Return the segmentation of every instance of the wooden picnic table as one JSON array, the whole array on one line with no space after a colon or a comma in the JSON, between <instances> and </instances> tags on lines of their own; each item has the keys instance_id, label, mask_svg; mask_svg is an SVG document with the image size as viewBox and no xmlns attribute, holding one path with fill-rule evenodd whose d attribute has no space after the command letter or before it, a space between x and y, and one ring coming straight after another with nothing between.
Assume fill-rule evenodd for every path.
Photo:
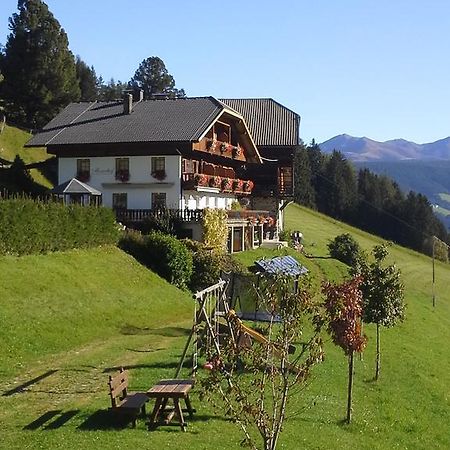
<instances>
[{"instance_id":1,"label":"wooden picnic table","mask_svg":"<svg viewBox=\"0 0 450 450\"><path fill-rule=\"evenodd\" d=\"M149 429L154 429L159 425L168 425L175 415L178 419L181 429L185 432L187 424L184 419L183 412L188 412L191 419L195 411L192 407L189 397L189 393L194 385L194 380L190 379L165 379L160 381L145 393L150 398L156 398L155 405L149 419L148 425ZM185 409L181 408L180 399L184 399L186 405ZM167 404L171 398L173 402L173 407Z\"/></svg>"}]
</instances>

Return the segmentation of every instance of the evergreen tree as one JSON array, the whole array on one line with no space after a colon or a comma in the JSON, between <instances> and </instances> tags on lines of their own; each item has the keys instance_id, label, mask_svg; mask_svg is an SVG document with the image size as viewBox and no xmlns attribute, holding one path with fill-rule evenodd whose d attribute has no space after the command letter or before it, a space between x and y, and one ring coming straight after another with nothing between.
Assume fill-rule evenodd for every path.
<instances>
[{"instance_id":1,"label":"evergreen tree","mask_svg":"<svg viewBox=\"0 0 450 450\"><path fill-rule=\"evenodd\" d=\"M296 149L294 156L294 196L295 202L311 208L316 208L315 197L315 193L312 181L312 173L307 149L303 143Z\"/></svg>"},{"instance_id":2,"label":"evergreen tree","mask_svg":"<svg viewBox=\"0 0 450 450\"><path fill-rule=\"evenodd\" d=\"M128 89L129 87L127 83L124 83L119 80L116 82L112 77L109 82L105 84L103 81L102 77L99 77L97 84L98 86L98 99L101 101L113 101L117 100L122 99L124 91Z\"/></svg>"},{"instance_id":3,"label":"evergreen tree","mask_svg":"<svg viewBox=\"0 0 450 450\"><path fill-rule=\"evenodd\" d=\"M40 0L18 0L18 11L9 20L9 28L11 32L8 36L1 67L5 80L2 85L2 92L7 105L7 110L11 118L21 124L33 128L42 126L52 118L64 107L69 103L79 99L80 91L76 78L74 57L68 48L68 37L45 3Z\"/></svg>"},{"instance_id":4,"label":"evergreen tree","mask_svg":"<svg viewBox=\"0 0 450 450\"><path fill-rule=\"evenodd\" d=\"M307 147L307 152L309 160L309 164L311 171L311 183L314 189L315 193L315 204L317 209L322 210L324 209L322 207L325 201L326 191L324 173L323 174L326 161L326 157L322 153L318 144L316 144L314 138L311 143Z\"/></svg>"},{"instance_id":5,"label":"evergreen tree","mask_svg":"<svg viewBox=\"0 0 450 450\"><path fill-rule=\"evenodd\" d=\"M353 168L350 164L339 151L334 151L325 166L324 175L324 189L322 193L322 202L323 212L335 218L347 220L353 218L354 212L356 207L357 195L357 188L356 179Z\"/></svg>"},{"instance_id":6,"label":"evergreen tree","mask_svg":"<svg viewBox=\"0 0 450 450\"><path fill-rule=\"evenodd\" d=\"M6 176L8 184L8 189L12 192L23 194L31 195L33 196L43 192L44 190L43 188L35 183L28 170L24 162L19 155L16 155L14 160L9 169L7 169Z\"/></svg>"},{"instance_id":7,"label":"evergreen tree","mask_svg":"<svg viewBox=\"0 0 450 450\"><path fill-rule=\"evenodd\" d=\"M183 89L179 89L175 88L175 81L172 75L169 74L163 61L158 57L149 57L141 62L130 82L130 87L134 89L143 89L145 98L150 98L157 94L166 94L170 97L185 97L185 93Z\"/></svg>"},{"instance_id":8,"label":"evergreen tree","mask_svg":"<svg viewBox=\"0 0 450 450\"><path fill-rule=\"evenodd\" d=\"M81 95L80 96L80 101L93 101L97 100L98 94L98 81L96 75L95 70L93 66L89 67L78 55L76 58L76 74L79 85Z\"/></svg>"}]
</instances>

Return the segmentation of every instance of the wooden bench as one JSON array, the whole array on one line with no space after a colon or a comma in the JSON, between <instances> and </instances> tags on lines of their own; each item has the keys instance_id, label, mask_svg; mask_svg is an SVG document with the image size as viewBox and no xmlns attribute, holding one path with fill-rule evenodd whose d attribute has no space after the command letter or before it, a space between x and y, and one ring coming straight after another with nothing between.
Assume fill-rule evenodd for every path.
<instances>
[{"instance_id":1,"label":"wooden bench","mask_svg":"<svg viewBox=\"0 0 450 450\"><path fill-rule=\"evenodd\" d=\"M156 402L149 420L148 426L150 430L155 428L159 425L168 425L175 415L178 419L181 430L186 431L187 424L184 419L183 412L188 412L191 419L195 411L192 407L189 397L189 393L195 382L190 379L186 380L174 379L167 379L160 381L146 393L149 398L155 398ZM182 409L180 403L180 399L184 399L187 408ZM173 399L173 407L167 407L169 399Z\"/></svg>"},{"instance_id":2,"label":"wooden bench","mask_svg":"<svg viewBox=\"0 0 450 450\"><path fill-rule=\"evenodd\" d=\"M127 415L131 418L133 427L135 427L137 418L140 412L145 416L145 405L149 398L144 392L128 392L128 383L129 379L128 372L122 368L116 375L110 375L108 383L109 389L109 393L111 400L111 410L119 413L123 413Z\"/></svg>"}]
</instances>

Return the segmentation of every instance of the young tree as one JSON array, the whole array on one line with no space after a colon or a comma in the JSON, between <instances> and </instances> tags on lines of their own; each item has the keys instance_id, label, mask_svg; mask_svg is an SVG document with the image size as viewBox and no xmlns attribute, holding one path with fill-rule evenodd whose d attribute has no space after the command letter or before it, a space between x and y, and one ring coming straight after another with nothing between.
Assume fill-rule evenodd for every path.
<instances>
[{"instance_id":1,"label":"young tree","mask_svg":"<svg viewBox=\"0 0 450 450\"><path fill-rule=\"evenodd\" d=\"M93 66L89 67L78 55L76 58L76 76L79 84L80 90L80 100L85 102L90 101L95 101L98 96L98 87L97 82L98 82L94 67Z\"/></svg>"},{"instance_id":2,"label":"young tree","mask_svg":"<svg viewBox=\"0 0 450 450\"><path fill-rule=\"evenodd\" d=\"M156 94L166 94L171 97L185 97L185 93L183 89L179 89L175 88L175 81L172 75L169 74L163 61L158 57L153 56L147 58L141 62L130 82L130 87L144 90L144 98L150 98Z\"/></svg>"},{"instance_id":3,"label":"young tree","mask_svg":"<svg viewBox=\"0 0 450 450\"><path fill-rule=\"evenodd\" d=\"M404 288L402 283L400 270L394 264L388 265L383 264L389 253L385 245L378 245L373 248L372 253L374 260L370 263L364 260L360 261L360 266L353 270L359 273L363 279L360 287L363 297L363 319L365 323L376 323L376 361L375 380L379 379L381 364L380 333L380 326L391 327L404 320L405 309L404 298Z\"/></svg>"},{"instance_id":4,"label":"young tree","mask_svg":"<svg viewBox=\"0 0 450 450\"><path fill-rule=\"evenodd\" d=\"M354 364L354 352L362 352L366 345L367 339L361 332L362 300L362 293L359 287L362 281L361 277L354 277L354 278L341 284L333 284L328 282L323 285L323 292L326 296L326 301L324 305L328 315L328 330L334 343L342 348L349 360L348 369L348 382L347 423L350 423L352 418L352 400L353 386Z\"/></svg>"},{"instance_id":5,"label":"young tree","mask_svg":"<svg viewBox=\"0 0 450 450\"><path fill-rule=\"evenodd\" d=\"M50 120L64 107L72 101L79 100L80 90L76 77L74 56L68 49L68 37L45 3L40 0L18 0L18 6L19 12L12 15L9 21L9 28L11 32L8 36L2 60L2 70L5 80L2 85L2 91L10 118L25 126L33 128L40 127Z\"/></svg>"},{"instance_id":6,"label":"young tree","mask_svg":"<svg viewBox=\"0 0 450 450\"><path fill-rule=\"evenodd\" d=\"M265 327L263 335L241 325L239 320L235 318L230 320L230 325L237 339L221 349L221 355L217 355L210 376L203 381L204 393L210 401L220 401L226 412L242 430L245 437L241 443L255 449L259 447L254 436L258 434L262 441L264 450L274 450L277 446L285 419L288 399L292 398L294 386L301 387L307 380L313 365L320 362L323 358L322 341L320 333L324 321L319 316L319 305L314 301L309 287L306 283L294 293L291 278L281 276L275 279L268 279L260 282L257 291L258 301L270 314L271 319ZM293 345L301 334L302 348L289 358ZM252 346L248 341L250 335L257 341ZM280 318L280 323L275 319Z\"/></svg>"}]
</instances>

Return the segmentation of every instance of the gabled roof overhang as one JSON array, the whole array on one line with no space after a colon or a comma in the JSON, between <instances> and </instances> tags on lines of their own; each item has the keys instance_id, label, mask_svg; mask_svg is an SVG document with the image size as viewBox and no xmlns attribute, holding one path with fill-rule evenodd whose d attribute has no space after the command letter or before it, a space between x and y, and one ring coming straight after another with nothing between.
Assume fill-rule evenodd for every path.
<instances>
[{"instance_id":1,"label":"gabled roof overhang","mask_svg":"<svg viewBox=\"0 0 450 450\"><path fill-rule=\"evenodd\" d=\"M214 125L217 122L224 118L230 119L234 120L241 137L243 143L247 151L247 155L246 155L248 162L262 164L263 162L246 122L242 115L237 112L220 101L216 100L223 108L204 131L199 138L199 141L204 138Z\"/></svg>"}]
</instances>

